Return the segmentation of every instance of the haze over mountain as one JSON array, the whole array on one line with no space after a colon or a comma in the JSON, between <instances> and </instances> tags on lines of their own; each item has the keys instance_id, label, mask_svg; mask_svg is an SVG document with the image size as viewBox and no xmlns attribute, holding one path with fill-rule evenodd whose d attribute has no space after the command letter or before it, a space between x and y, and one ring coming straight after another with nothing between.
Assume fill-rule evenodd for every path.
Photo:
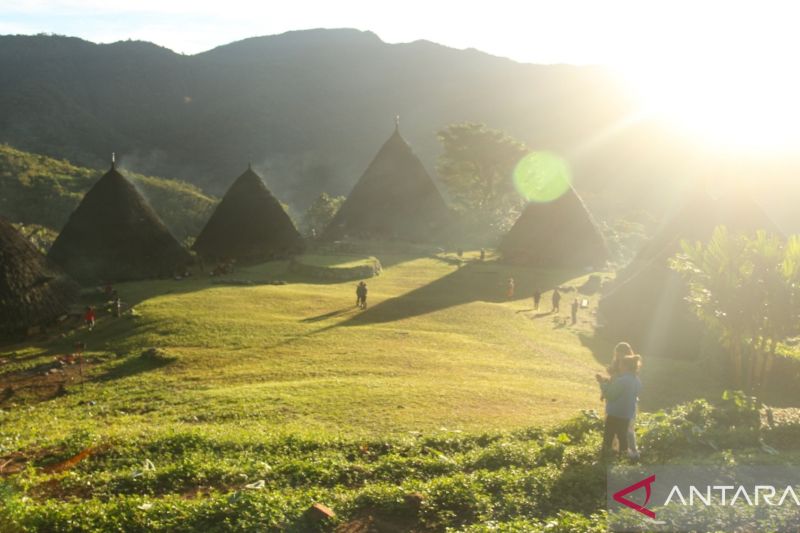
<instances>
[{"instance_id":1,"label":"haze over mountain","mask_svg":"<svg viewBox=\"0 0 800 533\"><path fill-rule=\"evenodd\" d=\"M598 67L525 65L472 50L456 50L425 41L389 45L372 33L345 29L297 31L275 36L251 38L188 57L147 42L128 41L100 46L74 37L44 36L0 36L0 125L0 140L21 149L67 159L77 164L100 168L107 166L111 151L119 153L125 166L145 174L176 176L198 185L219 196L250 160L279 198L300 210L322 191L346 195L394 126L394 116L400 114L401 131L432 173L439 150L434 132L452 122L477 121L505 130L535 149L551 149L571 160L577 186L600 216L634 204L666 204L677 183L708 174L706 157L677 136L649 122L632 120L638 112L628 92L611 72Z\"/></svg>"}]
</instances>

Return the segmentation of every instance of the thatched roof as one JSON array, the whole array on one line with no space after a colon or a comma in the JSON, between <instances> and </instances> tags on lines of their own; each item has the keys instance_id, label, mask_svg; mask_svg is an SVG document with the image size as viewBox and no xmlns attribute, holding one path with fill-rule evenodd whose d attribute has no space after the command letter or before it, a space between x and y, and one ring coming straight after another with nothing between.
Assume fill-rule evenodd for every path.
<instances>
[{"instance_id":1,"label":"thatched roof","mask_svg":"<svg viewBox=\"0 0 800 533\"><path fill-rule=\"evenodd\" d=\"M193 249L206 259L215 260L235 259L240 262L249 263L291 256L302 252L304 245L303 239L280 203L268 189L260 176L249 167L231 186L196 240Z\"/></svg>"},{"instance_id":2,"label":"thatched roof","mask_svg":"<svg viewBox=\"0 0 800 533\"><path fill-rule=\"evenodd\" d=\"M618 279L626 279L654 260L665 261L680 251L680 241L685 240L707 242L711 237L715 228L720 225L724 225L733 232L752 232L761 229L777 235L783 234L776 224L756 202L746 192L734 189L716 191L713 195L706 186L701 186L693 190L688 201L656 231L655 235L645 245L630 264L619 274Z\"/></svg>"},{"instance_id":3,"label":"thatched roof","mask_svg":"<svg viewBox=\"0 0 800 533\"><path fill-rule=\"evenodd\" d=\"M676 215L670 219L648 243L631 263L617 275L617 280L600 302L598 312L605 336L612 340L624 340L632 343L641 352L651 356L694 357L714 339L706 337L705 329L691 312L685 300L689 289L680 276L669 268L669 259L679 252L681 240L708 242L717 225L724 225L733 231L752 232L761 229L779 235L780 231L764 211L750 198L743 194L730 193L714 197L704 189L699 189Z\"/></svg>"},{"instance_id":4,"label":"thatched roof","mask_svg":"<svg viewBox=\"0 0 800 533\"><path fill-rule=\"evenodd\" d=\"M0 216L0 336L23 332L33 326L46 325L68 312L70 304L76 300L79 288L76 283L70 280L60 269L49 263L41 253L5 219Z\"/></svg>"},{"instance_id":5,"label":"thatched roof","mask_svg":"<svg viewBox=\"0 0 800 533\"><path fill-rule=\"evenodd\" d=\"M609 258L608 250L604 240L587 209L574 189L570 188L566 193L556 200L546 203L529 203L512 228L502 239L499 248L504 261L511 263L550 268L565 268L602 267Z\"/></svg>"},{"instance_id":6,"label":"thatched roof","mask_svg":"<svg viewBox=\"0 0 800 533\"><path fill-rule=\"evenodd\" d=\"M86 283L133 280L169 276L192 261L191 255L175 239L147 202L130 182L116 170L112 163L111 168L88 192L68 220L49 252L49 257L77 280Z\"/></svg>"},{"instance_id":7,"label":"thatched roof","mask_svg":"<svg viewBox=\"0 0 800 533\"><path fill-rule=\"evenodd\" d=\"M396 128L393 134L380 149L324 233L322 238L330 240L346 237L388 239L416 242L429 242L440 234L449 217L448 209L438 189L421 162Z\"/></svg>"}]
</instances>

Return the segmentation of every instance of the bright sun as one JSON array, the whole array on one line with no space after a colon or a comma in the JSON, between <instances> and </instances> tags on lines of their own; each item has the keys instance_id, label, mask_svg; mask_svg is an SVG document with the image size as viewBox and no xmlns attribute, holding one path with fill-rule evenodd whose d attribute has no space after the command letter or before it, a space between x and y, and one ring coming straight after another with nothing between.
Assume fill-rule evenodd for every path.
<instances>
[{"instance_id":1,"label":"bright sun","mask_svg":"<svg viewBox=\"0 0 800 533\"><path fill-rule=\"evenodd\" d=\"M627 48L627 66L622 69L638 92L647 113L666 122L703 143L718 149L735 151L785 152L800 149L800 69L796 67L797 33L792 26L800 7L779 13L766 13L751 9L738 11L726 8L726 4L681 19L664 21L671 35L654 35L647 41L649 46Z\"/></svg>"},{"instance_id":2,"label":"bright sun","mask_svg":"<svg viewBox=\"0 0 800 533\"><path fill-rule=\"evenodd\" d=\"M729 150L786 151L800 147L800 74L788 65L777 65L773 68L740 65L734 66L704 64L700 65L683 65L678 69L655 71L640 71L633 81L638 88L646 112L666 122L703 142L716 148Z\"/></svg>"}]
</instances>

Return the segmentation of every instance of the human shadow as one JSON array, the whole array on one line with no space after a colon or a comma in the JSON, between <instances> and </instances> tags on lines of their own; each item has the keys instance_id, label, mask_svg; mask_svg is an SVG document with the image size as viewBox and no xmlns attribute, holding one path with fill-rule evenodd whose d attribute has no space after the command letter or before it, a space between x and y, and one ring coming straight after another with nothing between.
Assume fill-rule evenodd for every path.
<instances>
[{"instance_id":1,"label":"human shadow","mask_svg":"<svg viewBox=\"0 0 800 533\"><path fill-rule=\"evenodd\" d=\"M349 306L343 308L326 313L302 319L301 322L306 323L312 323L324 321L345 314L354 310L356 306Z\"/></svg>"},{"instance_id":2,"label":"human shadow","mask_svg":"<svg viewBox=\"0 0 800 533\"><path fill-rule=\"evenodd\" d=\"M546 270L507 265L493 261L468 263L447 275L402 295L382 301L353 317L340 325L349 326L390 322L418 316L477 301L497 303L514 301L532 297L534 290L546 291L582 274L576 270ZM514 296L508 297L508 278L514 278Z\"/></svg>"}]
</instances>

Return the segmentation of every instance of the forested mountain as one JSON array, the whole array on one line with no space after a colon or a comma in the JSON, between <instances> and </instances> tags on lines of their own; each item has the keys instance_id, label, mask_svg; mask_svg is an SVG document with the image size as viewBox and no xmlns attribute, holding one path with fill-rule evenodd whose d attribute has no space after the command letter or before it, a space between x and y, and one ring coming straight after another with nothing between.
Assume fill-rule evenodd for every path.
<instances>
[{"instance_id":1,"label":"forested mountain","mask_svg":"<svg viewBox=\"0 0 800 533\"><path fill-rule=\"evenodd\" d=\"M251 160L278 198L300 211L321 192L346 195L394 126L394 115L401 115L401 131L432 174L440 150L434 133L452 122L477 121L504 130L534 148L553 150L570 160L578 190L600 220L640 206L663 209L685 181L719 173L716 163L653 121L639 120L630 94L610 72L597 67L522 64L473 50L456 50L425 41L402 44L385 44L374 33L351 30L309 30L243 40L195 55L181 55L150 43L130 41L99 45L72 37L46 36L0 36L0 140L21 149L67 159L78 165L103 168L114 150L126 167L147 174L178 177L219 196Z\"/></svg>"},{"instance_id":2,"label":"forested mountain","mask_svg":"<svg viewBox=\"0 0 800 533\"><path fill-rule=\"evenodd\" d=\"M101 171L75 166L68 162L25 152L0 144L0 214L13 222L41 226L58 233L83 196L108 168ZM184 182L146 176L122 170L146 198L174 235L180 240L196 236L209 216L216 201L193 186ZM96 221L100 226L104 221Z\"/></svg>"},{"instance_id":3,"label":"forested mountain","mask_svg":"<svg viewBox=\"0 0 800 533\"><path fill-rule=\"evenodd\" d=\"M459 51L428 42L388 45L371 33L352 30L313 30L247 39L192 56L180 55L150 43L127 41L104 46L61 36L8 36L0 38L0 84L0 140L29 151L51 155L92 167L102 166L115 150L126 164L144 173L182 177L219 195L250 159L261 170L280 198L302 205L322 190L345 195L393 127L395 114L400 114L402 132L432 171L437 153L436 130L452 122L474 120L505 129L533 146L566 150L625 115L629 105L612 76L598 68L524 65L473 50Z\"/></svg>"}]
</instances>

